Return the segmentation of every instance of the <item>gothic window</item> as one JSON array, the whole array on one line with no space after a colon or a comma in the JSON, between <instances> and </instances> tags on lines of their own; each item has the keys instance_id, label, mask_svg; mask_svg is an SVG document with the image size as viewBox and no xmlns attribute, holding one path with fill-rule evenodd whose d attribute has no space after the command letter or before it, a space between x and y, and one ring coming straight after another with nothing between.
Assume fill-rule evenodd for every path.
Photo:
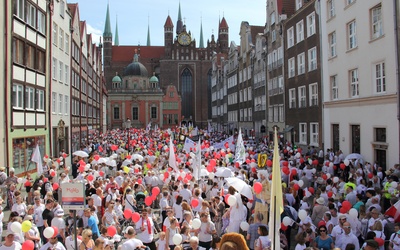
<instances>
[{"instance_id":1,"label":"gothic window","mask_svg":"<svg viewBox=\"0 0 400 250\"><path fill-rule=\"evenodd\" d=\"M190 118L193 114L192 115L193 107L193 79L192 74L188 68L186 68L181 75L181 83L182 103L182 115L186 118Z\"/></svg>"}]
</instances>

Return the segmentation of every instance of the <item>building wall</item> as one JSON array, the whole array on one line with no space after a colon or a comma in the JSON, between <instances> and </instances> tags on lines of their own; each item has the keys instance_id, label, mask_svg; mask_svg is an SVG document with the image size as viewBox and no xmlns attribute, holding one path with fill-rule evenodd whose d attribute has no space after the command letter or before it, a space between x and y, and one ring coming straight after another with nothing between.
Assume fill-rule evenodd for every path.
<instances>
[{"instance_id":1,"label":"building wall","mask_svg":"<svg viewBox=\"0 0 400 250\"><path fill-rule=\"evenodd\" d=\"M346 6L344 1L335 1L335 16L329 17L328 6L325 1L321 1L321 20L323 33L324 57L324 136L326 147L335 145L346 154L351 153L355 149L371 162L376 161L385 168L391 167L398 162L399 138L398 123L396 116L398 110L397 101L397 87L395 65L396 65L394 52L395 44L393 15L393 1L384 1L372 0L367 3L358 1ZM381 3L381 18L383 26L383 32L374 39L372 32L372 9L378 6ZM385 63L385 90L378 92L376 77L376 65L380 63ZM350 50L349 25L354 19L356 23L356 47ZM329 35L336 31L336 56L329 55ZM333 76L336 76L336 82L338 87L337 98L332 97L333 89L331 85ZM358 95L353 95L351 80L358 83L359 90ZM377 137L377 128L386 131L385 136ZM339 134L333 134L333 125L339 125ZM358 69L358 79L352 76L351 72ZM354 126L359 126L359 134L352 132L352 128L357 128Z\"/></svg>"},{"instance_id":2,"label":"building wall","mask_svg":"<svg viewBox=\"0 0 400 250\"><path fill-rule=\"evenodd\" d=\"M3 156L7 155L6 146L7 148L6 135L6 115L2 115L0 119L0 151ZM6 19L8 15L9 5L11 3L7 3L7 1L4 1L0 10L0 17L4 17L0 19L0 30L1 34L6 34L7 28L5 24L7 22ZM0 58L5 58L2 60L0 60L0 69L5 69L5 61L7 61L6 55L9 56L7 51L9 44L7 40L7 35L2 38L0 45ZM0 78L2 91L0 91L0 97L2 100L6 100L5 90L7 85L7 75L5 70L0 70ZM0 160L0 166L6 166L7 161L7 157L2 157ZM4 101L0 103L0 110L5 110L6 104Z\"/></svg>"}]
</instances>

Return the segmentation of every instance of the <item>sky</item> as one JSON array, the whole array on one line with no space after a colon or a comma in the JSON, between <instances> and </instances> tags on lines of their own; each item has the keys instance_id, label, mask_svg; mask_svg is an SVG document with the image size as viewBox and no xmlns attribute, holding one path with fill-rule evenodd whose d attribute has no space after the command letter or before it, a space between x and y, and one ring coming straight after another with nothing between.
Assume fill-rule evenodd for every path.
<instances>
[{"instance_id":1,"label":"sky","mask_svg":"<svg viewBox=\"0 0 400 250\"><path fill-rule=\"evenodd\" d=\"M146 45L147 41L148 24L150 27L150 40L152 46L164 46L164 26L166 19L169 13L174 25L174 32L176 32L176 23L178 16L179 2L181 5L181 12L182 18L187 27L187 31L191 31L192 38L196 39L196 45L198 48L200 41L200 25L202 22L203 30L203 37L204 45L207 46L207 40L210 40L213 33L217 39L219 20L224 16L229 26L229 40L234 42L240 44L239 30L242 21L246 21L251 25L264 26L266 18L266 0L203 0L201 1L191 0L88 0L67 0L68 3L78 3L79 7L80 21L86 20L87 28L87 32L92 34L94 42L98 43L100 37L103 33L108 2L110 6L110 15L112 32L114 42L116 21L118 18L118 23L119 45Z\"/></svg>"}]
</instances>

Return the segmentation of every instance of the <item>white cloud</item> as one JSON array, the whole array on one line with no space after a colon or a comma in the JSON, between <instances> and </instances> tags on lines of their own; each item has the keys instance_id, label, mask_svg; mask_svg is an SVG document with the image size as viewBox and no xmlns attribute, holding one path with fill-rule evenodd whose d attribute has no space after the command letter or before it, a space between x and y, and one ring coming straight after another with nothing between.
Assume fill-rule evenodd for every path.
<instances>
[{"instance_id":1,"label":"white cloud","mask_svg":"<svg viewBox=\"0 0 400 250\"><path fill-rule=\"evenodd\" d=\"M86 27L87 31L88 34L92 34L92 42L98 45L100 41L100 37L101 37L103 32L100 30L93 27L88 23L86 23Z\"/></svg>"}]
</instances>

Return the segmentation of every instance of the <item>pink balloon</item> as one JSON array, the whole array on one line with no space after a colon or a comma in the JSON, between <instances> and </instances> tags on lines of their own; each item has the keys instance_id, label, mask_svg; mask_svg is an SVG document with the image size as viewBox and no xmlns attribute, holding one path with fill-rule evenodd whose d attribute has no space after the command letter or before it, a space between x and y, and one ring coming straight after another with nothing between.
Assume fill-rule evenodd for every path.
<instances>
[{"instance_id":1,"label":"pink balloon","mask_svg":"<svg viewBox=\"0 0 400 250\"><path fill-rule=\"evenodd\" d=\"M34 242L31 240L26 240L22 245L22 250L33 250L34 248Z\"/></svg>"},{"instance_id":2,"label":"pink balloon","mask_svg":"<svg viewBox=\"0 0 400 250\"><path fill-rule=\"evenodd\" d=\"M261 183L260 182L256 182L255 184L254 182L254 190L256 194L262 193L261 192L263 188Z\"/></svg>"},{"instance_id":3,"label":"pink balloon","mask_svg":"<svg viewBox=\"0 0 400 250\"><path fill-rule=\"evenodd\" d=\"M113 237L117 232L117 230L115 226L109 226L107 229L107 234L111 237Z\"/></svg>"},{"instance_id":4,"label":"pink balloon","mask_svg":"<svg viewBox=\"0 0 400 250\"><path fill-rule=\"evenodd\" d=\"M138 222L140 218L140 214L138 212L134 212L132 215L132 221L136 223Z\"/></svg>"},{"instance_id":5,"label":"pink balloon","mask_svg":"<svg viewBox=\"0 0 400 250\"><path fill-rule=\"evenodd\" d=\"M199 200L197 199L193 199L191 202L192 207L194 208L198 206L199 204Z\"/></svg>"}]
</instances>

